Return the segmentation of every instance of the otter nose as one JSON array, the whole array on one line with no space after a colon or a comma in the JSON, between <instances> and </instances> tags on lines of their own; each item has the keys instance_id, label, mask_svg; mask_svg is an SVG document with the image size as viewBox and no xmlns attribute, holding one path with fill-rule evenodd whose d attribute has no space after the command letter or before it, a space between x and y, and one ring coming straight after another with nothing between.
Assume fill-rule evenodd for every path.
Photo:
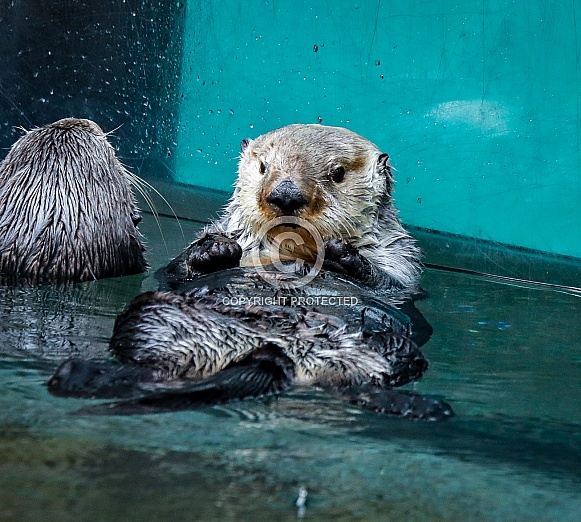
<instances>
[{"instance_id":1,"label":"otter nose","mask_svg":"<svg viewBox=\"0 0 581 522\"><path fill-rule=\"evenodd\" d=\"M294 211L304 206L309 202L307 200L303 195L298 187L290 180L286 180L281 183L267 196L266 200L270 203L276 206L286 214L289 215L294 213Z\"/></svg>"}]
</instances>

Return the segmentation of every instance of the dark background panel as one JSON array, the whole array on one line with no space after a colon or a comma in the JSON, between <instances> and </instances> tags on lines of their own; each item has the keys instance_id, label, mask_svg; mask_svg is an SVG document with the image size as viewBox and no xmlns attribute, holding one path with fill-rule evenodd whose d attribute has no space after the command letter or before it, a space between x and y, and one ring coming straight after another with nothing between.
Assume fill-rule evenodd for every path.
<instances>
[{"instance_id":1,"label":"dark background panel","mask_svg":"<svg viewBox=\"0 0 581 522\"><path fill-rule=\"evenodd\" d=\"M178 101L179 75L181 60L181 38L185 9L182 2L162 0L156 2L109 0L96 2L72 0L1 0L0 5L0 139L1 157L22 133L17 127L32 128L69 116L89 118L95 121L106 131L116 129L112 140L124 162L142 175L167 178L171 167L171 154L175 143L174 122Z\"/></svg>"}]
</instances>

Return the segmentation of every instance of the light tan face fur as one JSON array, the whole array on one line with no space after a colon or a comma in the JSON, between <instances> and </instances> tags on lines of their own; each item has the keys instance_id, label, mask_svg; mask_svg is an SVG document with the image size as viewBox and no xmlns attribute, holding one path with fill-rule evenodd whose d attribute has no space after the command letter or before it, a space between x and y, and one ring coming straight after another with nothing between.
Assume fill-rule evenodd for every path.
<instances>
[{"instance_id":1,"label":"light tan face fur","mask_svg":"<svg viewBox=\"0 0 581 522\"><path fill-rule=\"evenodd\" d=\"M340 238L346 241L356 239L375 230L378 205L391 188L392 184L391 172L386 162L378 162L381 154L378 148L366 139L346 129L316 125L291 125L268 133L248 142L241 155L237 182L233 200L237 204L243 227L257 233L264 224L277 217L289 215L306 220L317 228L323 239ZM306 200L305 205L288 214L267 200L270 193L285 180L291 180ZM341 167L345 173L341 177Z\"/></svg>"}]
</instances>

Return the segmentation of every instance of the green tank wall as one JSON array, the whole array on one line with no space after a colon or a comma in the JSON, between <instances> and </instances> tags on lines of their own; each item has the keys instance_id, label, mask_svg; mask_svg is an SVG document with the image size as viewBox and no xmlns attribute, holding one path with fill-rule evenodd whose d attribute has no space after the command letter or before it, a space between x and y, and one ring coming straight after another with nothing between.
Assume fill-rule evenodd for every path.
<instances>
[{"instance_id":1,"label":"green tank wall","mask_svg":"<svg viewBox=\"0 0 581 522\"><path fill-rule=\"evenodd\" d=\"M579 2L477 0L473 1L405 1L249 0L234 2L189 1L187 7L182 70L181 104L175 161L175 177L180 182L229 191L234 181L240 141L293 122L346 126L370 139L391 156L396 172L396 201L404 221L411 225L581 258L581 228L579 37L576 21L581 19Z\"/></svg>"}]
</instances>

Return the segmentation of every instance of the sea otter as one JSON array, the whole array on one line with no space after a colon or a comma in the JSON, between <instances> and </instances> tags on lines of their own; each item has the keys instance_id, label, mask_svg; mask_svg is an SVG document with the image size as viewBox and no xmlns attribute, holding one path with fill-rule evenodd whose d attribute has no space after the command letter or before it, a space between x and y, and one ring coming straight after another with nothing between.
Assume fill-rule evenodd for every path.
<instances>
[{"instance_id":1,"label":"sea otter","mask_svg":"<svg viewBox=\"0 0 581 522\"><path fill-rule=\"evenodd\" d=\"M117 158L107 136L96 123L86 119L66 118L45 126L28 131L15 143L0 166L0 284L15 284L66 283L139 273L146 270L143 241L136 224L142 219L129 183L135 177L126 170Z\"/></svg>"},{"instance_id":2,"label":"sea otter","mask_svg":"<svg viewBox=\"0 0 581 522\"><path fill-rule=\"evenodd\" d=\"M145 395L137 399L90 408L93 413L123 414L168 411L273 393L295 385L315 385L333 391L369 409L422 419L446 418L452 414L450 407L442 401L394 391L393 387L418 379L428 366L416 343L420 337L409 318L393 306L416 290L416 278L419 271L419 250L400 224L391 196L393 181L387 157L369 141L348 130L317 125L291 125L243 143L238 177L234 194L222 218L205 229L199 239L169 264L164 273L175 283L173 292L150 292L137 297L117 319L109 348L120 363L72 360L63 363L49 382L49 389L56 395L109 398ZM324 303L313 306L307 298L357 295L353 308L339 308ZM292 283L303 280L304 264L315 264L322 257L322 271L309 285ZM251 295L254 301L240 304L238 296ZM389 304L377 298L389 296Z\"/></svg>"},{"instance_id":3,"label":"sea otter","mask_svg":"<svg viewBox=\"0 0 581 522\"><path fill-rule=\"evenodd\" d=\"M132 398L87 408L87 413L124 414L157 413L191 408L281 392L293 386L317 386L368 409L417 419L434 420L451 417L453 411L446 402L392 389L420 378L428 364L415 341L412 322L403 312L379 299L358 283L340 274L323 271L311 285L274 295L268 277L282 277L274 270L266 278L252 270L240 267L203 276L182 288L182 292L148 292L137 297L116 320L110 347L118 362L71 359L62 364L47 385L54 395L95 398ZM349 306L337 306L337 299L349 298ZM285 278L297 278L300 274L284 274Z\"/></svg>"},{"instance_id":4,"label":"sea otter","mask_svg":"<svg viewBox=\"0 0 581 522\"><path fill-rule=\"evenodd\" d=\"M277 129L252 140L243 141L234 193L221 218L204 229L199 238L166 267L167 276L183 280L197 275L238 265L253 266L271 263L273 246L289 259L297 258L312 266L318 257L322 258L322 268L347 274L374 288L402 290L415 287L420 265L420 252L414 240L403 227L393 202L392 193L394 183L388 155L383 153L370 141L347 129L313 124L296 124ZM294 219L315 229L322 238L322 248L318 249L307 227L288 223ZM284 237L289 230L303 237L300 243L282 240L277 242L276 236ZM264 242L264 235L273 240Z\"/></svg>"}]
</instances>

